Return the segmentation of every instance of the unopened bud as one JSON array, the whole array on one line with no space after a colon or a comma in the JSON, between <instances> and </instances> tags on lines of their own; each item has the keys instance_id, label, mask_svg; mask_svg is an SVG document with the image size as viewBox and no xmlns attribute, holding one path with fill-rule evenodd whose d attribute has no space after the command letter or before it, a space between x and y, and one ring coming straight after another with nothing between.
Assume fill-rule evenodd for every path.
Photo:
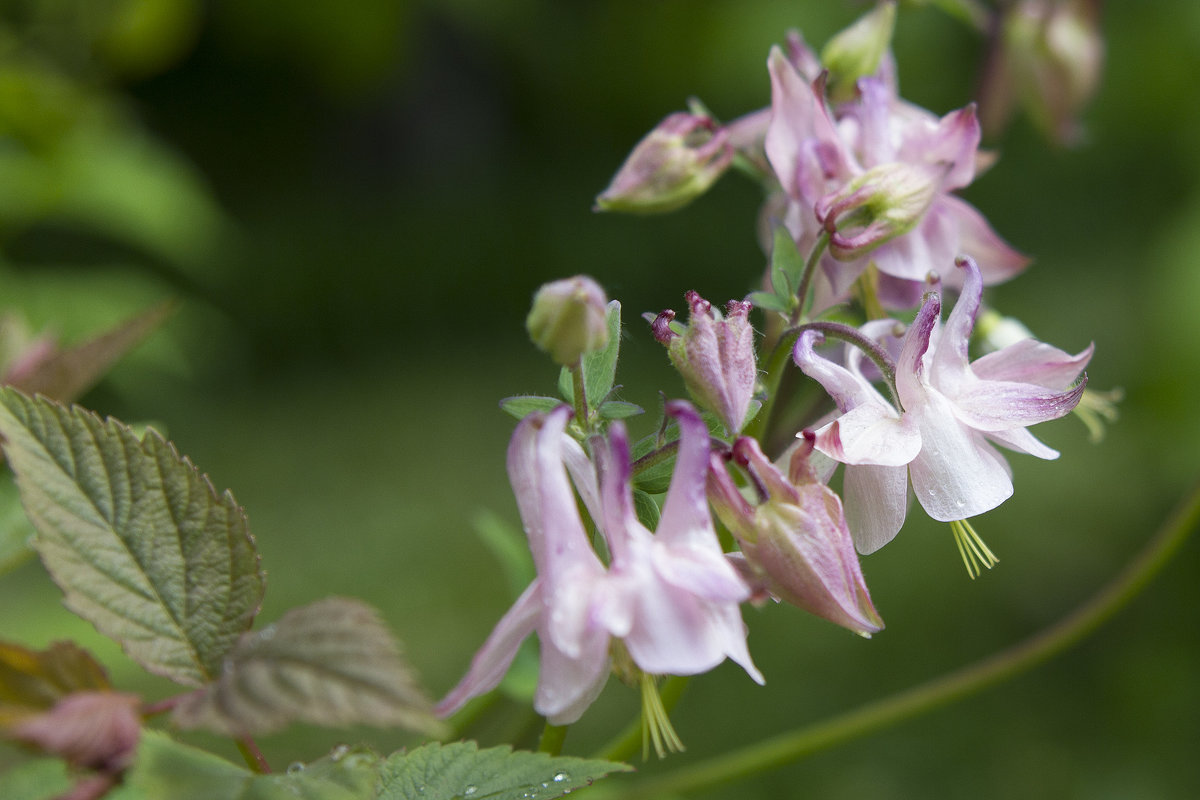
<instances>
[{"instance_id":1,"label":"unopened bud","mask_svg":"<svg viewBox=\"0 0 1200 800\"><path fill-rule=\"evenodd\" d=\"M705 192L728 167L735 153L727 130L715 127L711 118L679 111L668 116L637 144L610 184L596 199L595 210L637 213L658 213L676 210Z\"/></svg>"},{"instance_id":2,"label":"unopened bud","mask_svg":"<svg viewBox=\"0 0 1200 800\"><path fill-rule=\"evenodd\" d=\"M821 61L831 74L827 83L830 99L834 102L848 101L853 97L858 79L872 75L877 71L884 56L889 49L895 25L896 5L892 0L883 0L871 11L828 41L821 53Z\"/></svg>"},{"instance_id":3,"label":"unopened bud","mask_svg":"<svg viewBox=\"0 0 1200 800\"><path fill-rule=\"evenodd\" d=\"M727 306L724 318L713 310L711 304L690 290L686 295L690 308L687 330L680 336L670 329L670 323L674 318L674 312L662 312L652 325L656 337L667 346L670 359L683 378L690 394L699 405L717 415L732 434L740 431L745 420L753 394L756 376L753 330L748 321L749 303L732 300Z\"/></svg>"},{"instance_id":4,"label":"unopened bud","mask_svg":"<svg viewBox=\"0 0 1200 800\"><path fill-rule=\"evenodd\" d=\"M940 185L940 177L935 171L899 162L889 162L875 167L855 178L840 189L820 199L815 207L816 217L830 235L829 251L837 259L847 261L854 260L892 239L909 232L920 222L935 196Z\"/></svg>"},{"instance_id":5,"label":"unopened bud","mask_svg":"<svg viewBox=\"0 0 1200 800\"><path fill-rule=\"evenodd\" d=\"M811 440L792 457L787 476L766 458L755 440L743 437L734 442L732 458L754 482L760 502L752 505L738 489L715 453L710 460L708 498L720 519L738 540L746 562L744 570L753 591L761 588L776 597L867 637L884 626L869 596L839 498L833 491L817 480L808 461L813 449Z\"/></svg>"},{"instance_id":6,"label":"unopened bud","mask_svg":"<svg viewBox=\"0 0 1200 800\"><path fill-rule=\"evenodd\" d=\"M576 276L543 285L536 294L525 324L533 342L558 364L569 367L577 364L583 354L604 348L608 342L608 328L606 322L607 299L604 290L588 276Z\"/></svg>"}]
</instances>

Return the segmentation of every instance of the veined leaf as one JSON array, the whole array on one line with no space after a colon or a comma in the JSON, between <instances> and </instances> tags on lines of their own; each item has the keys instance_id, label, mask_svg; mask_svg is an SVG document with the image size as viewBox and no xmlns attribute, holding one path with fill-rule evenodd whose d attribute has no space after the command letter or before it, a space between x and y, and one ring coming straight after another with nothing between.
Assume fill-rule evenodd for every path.
<instances>
[{"instance_id":1,"label":"veined leaf","mask_svg":"<svg viewBox=\"0 0 1200 800\"><path fill-rule=\"evenodd\" d=\"M550 397L530 395L523 395L504 398L500 403L501 409L519 420L534 412L547 412L562 404L562 400Z\"/></svg>"},{"instance_id":2,"label":"veined leaf","mask_svg":"<svg viewBox=\"0 0 1200 800\"><path fill-rule=\"evenodd\" d=\"M784 225L779 225L774 230L771 258L771 277L774 293L791 307L797 302L795 295L804 271L805 263L799 252L791 233Z\"/></svg>"},{"instance_id":3,"label":"veined leaf","mask_svg":"<svg viewBox=\"0 0 1200 800\"><path fill-rule=\"evenodd\" d=\"M290 611L277 622L241 639L225 661L219 680L184 698L175 708L174 719L181 727L206 729L230 735L255 734L275 730L295 720L330 726L355 724L394 725L435 733L441 728L389 631L372 607L356 600L332 597Z\"/></svg>"},{"instance_id":4,"label":"veined leaf","mask_svg":"<svg viewBox=\"0 0 1200 800\"><path fill-rule=\"evenodd\" d=\"M614 383L620 346L621 322L621 306L619 301L613 300L608 303L606 311L606 321L608 332L608 343L603 350L585 354L581 360L583 369L586 396L589 406L593 407L603 401L613 387Z\"/></svg>"},{"instance_id":5,"label":"veined leaf","mask_svg":"<svg viewBox=\"0 0 1200 800\"><path fill-rule=\"evenodd\" d=\"M148 670L186 685L201 685L213 679L237 637L248 629L259 608L264 590L264 578L243 511L229 492L218 494L208 479L153 430L139 440L127 426L77 407L67 408L43 398L31 399L10 388L0 390L0 430L9 464L15 472L24 507L39 534L34 544L51 576L64 592L67 607L122 644L126 652Z\"/></svg>"},{"instance_id":6,"label":"veined leaf","mask_svg":"<svg viewBox=\"0 0 1200 800\"><path fill-rule=\"evenodd\" d=\"M476 744L470 741L447 744L431 743L410 752L392 754L380 767L378 800L518 800L536 797L540 800L553 800L616 771L627 771L632 768L622 763L566 757L553 757L545 753L514 752L507 746L479 750Z\"/></svg>"}]
</instances>

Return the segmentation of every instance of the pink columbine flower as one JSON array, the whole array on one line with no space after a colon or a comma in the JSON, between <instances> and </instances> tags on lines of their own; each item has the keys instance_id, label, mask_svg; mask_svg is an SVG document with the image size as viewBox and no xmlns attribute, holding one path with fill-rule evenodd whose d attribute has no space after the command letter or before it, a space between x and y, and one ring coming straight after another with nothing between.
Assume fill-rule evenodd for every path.
<instances>
[{"instance_id":1,"label":"pink columbine flower","mask_svg":"<svg viewBox=\"0 0 1200 800\"><path fill-rule=\"evenodd\" d=\"M751 585L865 637L884 628L882 622L871 601L838 496L818 479L809 459L814 447L812 433L789 456L786 474L768 460L755 440L742 436L733 445L732 459L750 474L762 496L759 503L753 505L734 484L719 454L710 457L709 498L721 519L739 541Z\"/></svg>"},{"instance_id":2,"label":"pink columbine flower","mask_svg":"<svg viewBox=\"0 0 1200 800\"><path fill-rule=\"evenodd\" d=\"M980 129L973 105L940 117L899 99L886 62L879 75L858 80L858 98L830 110L826 104L823 76L811 82L793 64L810 60L787 57L776 47L768 60L772 84L772 116L765 140L765 151L789 201L783 220L804 253L811 250L828 218L818 219L816 209L836 206L850 184L873 172L889 176L888 164L904 164L910 173L932 182L930 198L919 220L900 236L878 238L878 245L865 256L833 235L831 252L821 262L826 284L821 285L816 310L844 299L854 281L870 261L879 269L881 301L893 308L910 308L918 303L925 277L963 252L979 261L986 284L1004 281L1024 268L1028 260L1003 242L974 207L951 193L970 184L976 173ZM839 263L834 254L854 260Z\"/></svg>"},{"instance_id":3,"label":"pink columbine flower","mask_svg":"<svg viewBox=\"0 0 1200 800\"><path fill-rule=\"evenodd\" d=\"M1087 381L1082 371L1092 356L1092 344L1075 356L1033 339L1023 340L971 362L968 357L968 343L980 305L983 281L975 262L966 258L957 261L965 276L962 292L944 326L940 322L941 297L930 292L903 338L895 373L896 406L864 378L859 350L853 350L843 366L814 353L820 334L807 330L797 341L794 356L799 367L828 391L842 414L818 431L815 449L846 465L844 491L847 517L859 552L870 553L888 543L900 529L906 513L908 480L919 502L933 519L952 522L966 519L997 507L1014 492L1008 465L994 444L1049 460L1059 455L1034 437L1026 427L1068 414L1078 402Z\"/></svg>"},{"instance_id":4,"label":"pink columbine flower","mask_svg":"<svg viewBox=\"0 0 1200 800\"><path fill-rule=\"evenodd\" d=\"M436 707L439 715L451 714L471 698L494 688L502 679L523 640L534 631L539 635L541 668L533 707L556 726L575 722L601 690L609 673L611 639L620 638L633 661L644 673L688 675L707 671L729 657L741 664L756 681L763 682L749 655L738 604L749 597L749 587L724 559L708 513L704 494L709 446L707 428L690 404L675 402L667 405L681 427L679 454L657 533L646 530L633 513L628 445L623 426L614 423L607 442L599 442L600 485L581 447L563 432L572 411L564 405L546 415L530 414L517 428L509 448L508 470L539 575L501 620L476 655L466 676ZM568 478L568 469L587 508L602 529L613 559L607 569L591 547Z\"/></svg>"}]
</instances>

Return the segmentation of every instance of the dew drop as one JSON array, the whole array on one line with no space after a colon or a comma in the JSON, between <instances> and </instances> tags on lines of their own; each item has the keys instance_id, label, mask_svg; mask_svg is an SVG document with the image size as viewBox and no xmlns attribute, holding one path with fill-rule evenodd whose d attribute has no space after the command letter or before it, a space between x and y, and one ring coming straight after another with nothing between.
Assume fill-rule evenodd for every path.
<instances>
[{"instance_id":1,"label":"dew drop","mask_svg":"<svg viewBox=\"0 0 1200 800\"><path fill-rule=\"evenodd\" d=\"M276 628L274 622L261 630L258 634L258 638L264 641L272 639L276 633Z\"/></svg>"},{"instance_id":2,"label":"dew drop","mask_svg":"<svg viewBox=\"0 0 1200 800\"><path fill-rule=\"evenodd\" d=\"M348 754L350 749L349 745L342 744L335 747L330 754L330 759L335 762L339 762Z\"/></svg>"},{"instance_id":3,"label":"dew drop","mask_svg":"<svg viewBox=\"0 0 1200 800\"><path fill-rule=\"evenodd\" d=\"M558 772L554 774L553 779L554 782L561 782L566 780L570 777L568 773L564 772Z\"/></svg>"},{"instance_id":4,"label":"dew drop","mask_svg":"<svg viewBox=\"0 0 1200 800\"><path fill-rule=\"evenodd\" d=\"M463 797L469 797L474 795L477 791L477 787L474 785L468 785L463 792Z\"/></svg>"},{"instance_id":5,"label":"dew drop","mask_svg":"<svg viewBox=\"0 0 1200 800\"><path fill-rule=\"evenodd\" d=\"M292 762L286 769L286 774L293 775L303 772L305 768L305 764L297 761L298 762Z\"/></svg>"}]
</instances>

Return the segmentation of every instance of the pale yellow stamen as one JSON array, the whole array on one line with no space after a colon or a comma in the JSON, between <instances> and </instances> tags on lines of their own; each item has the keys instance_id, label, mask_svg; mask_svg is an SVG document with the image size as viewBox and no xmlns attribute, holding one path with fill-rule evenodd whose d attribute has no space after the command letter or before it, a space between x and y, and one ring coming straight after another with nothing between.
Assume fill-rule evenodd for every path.
<instances>
[{"instance_id":1,"label":"pale yellow stamen","mask_svg":"<svg viewBox=\"0 0 1200 800\"><path fill-rule=\"evenodd\" d=\"M683 752L685 748L681 740L671 724L669 717L662 703L655 676L642 672L641 679L643 749L643 760L648 759L651 742L659 759L664 758L668 752Z\"/></svg>"},{"instance_id":2,"label":"pale yellow stamen","mask_svg":"<svg viewBox=\"0 0 1200 800\"><path fill-rule=\"evenodd\" d=\"M973 579L980 575L983 568L991 569L999 560L983 541L968 521L963 520L949 522L960 554L969 575Z\"/></svg>"}]
</instances>

